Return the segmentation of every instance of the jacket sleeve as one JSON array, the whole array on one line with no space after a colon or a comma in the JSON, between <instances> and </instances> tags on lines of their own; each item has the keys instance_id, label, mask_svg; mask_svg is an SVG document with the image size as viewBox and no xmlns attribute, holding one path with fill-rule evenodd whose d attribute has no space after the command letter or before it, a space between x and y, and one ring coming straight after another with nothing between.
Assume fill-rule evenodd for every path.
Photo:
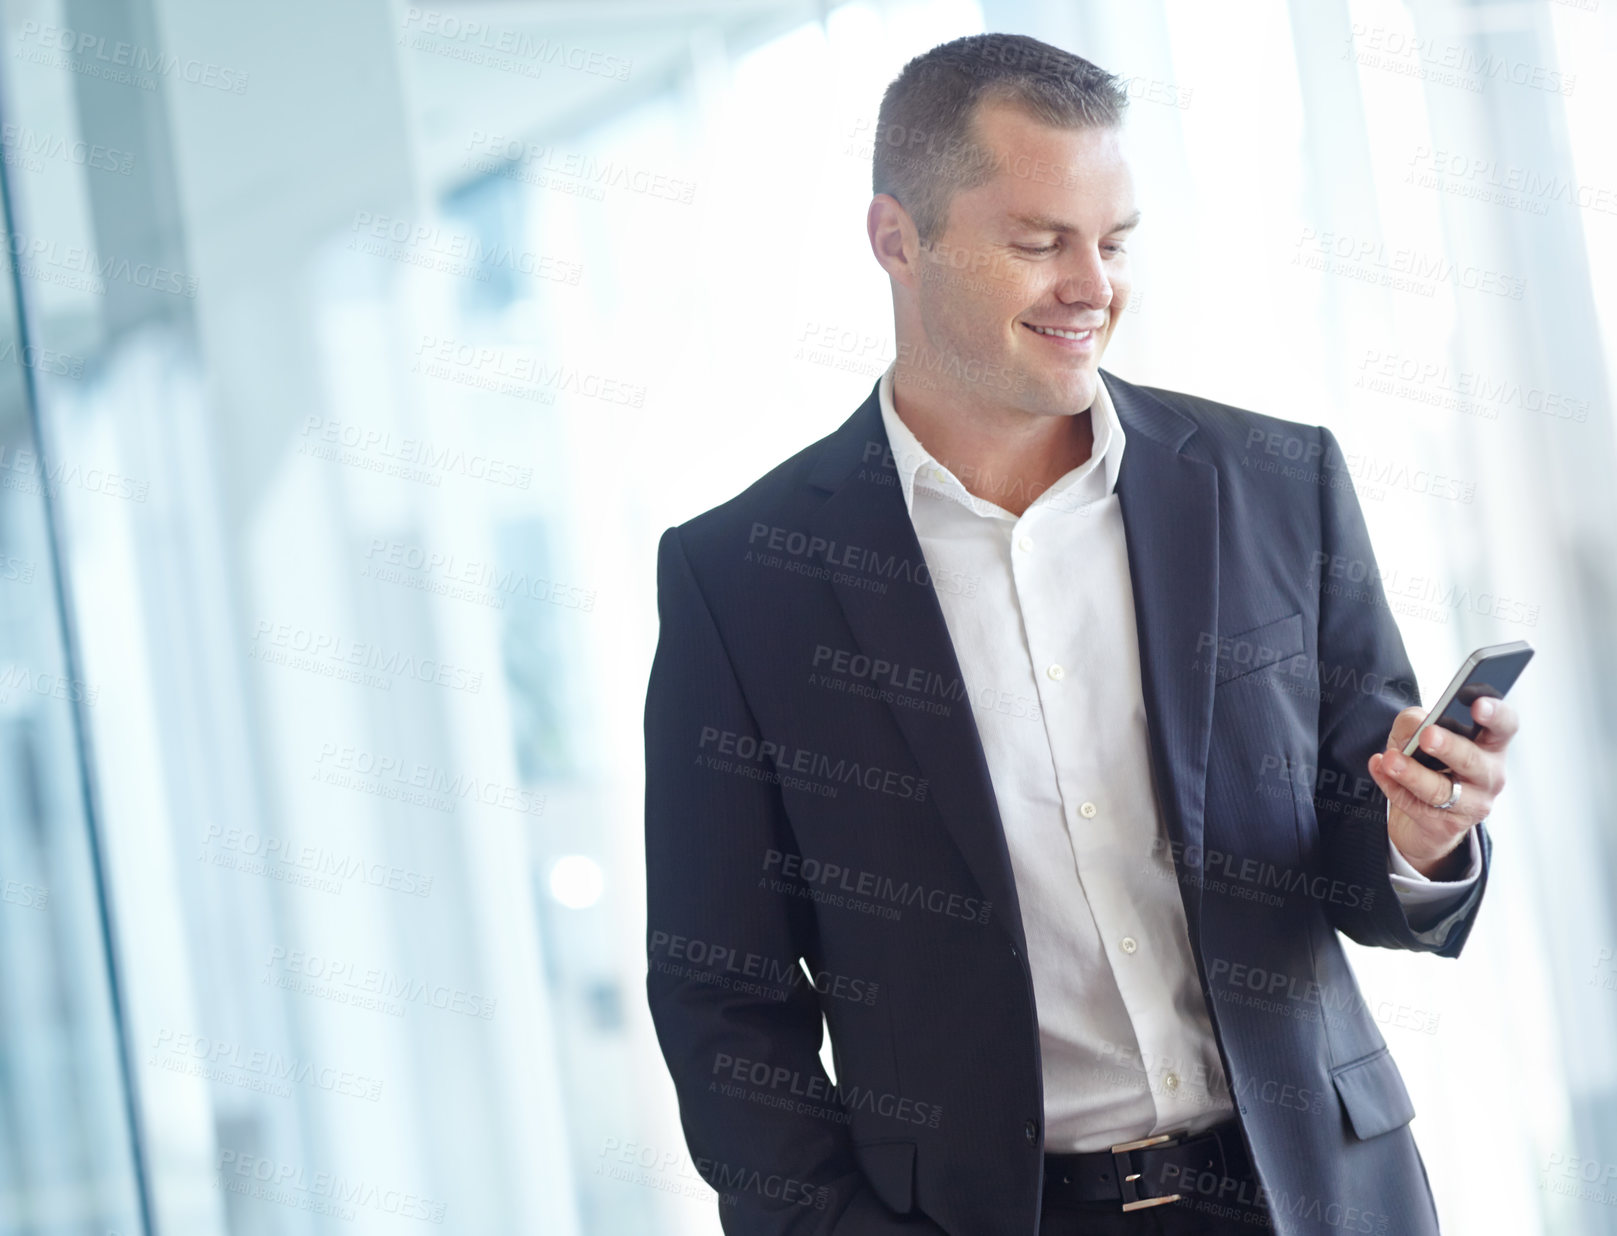
<instances>
[{"instance_id":1,"label":"jacket sleeve","mask_svg":"<svg viewBox=\"0 0 1617 1236\"><path fill-rule=\"evenodd\" d=\"M1384 749L1396 713L1419 700L1415 680L1385 594L1361 510L1342 451L1331 432L1321 426L1319 488L1322 545L1315 559L1319 596L1318 662L1334 684L1321 691L1319 746L1314 798L1324 862L1332 877L1374 895L1326 903L1334 927L1361 944L1458 956L1473 923L1487 881L1492 843L1483 825L1476 827L1482 853L1482 871L1465 902L1441 933L1416 931L1391 883L1386 798L1368 774L1369 755Z\"/></svg>"},{"instance_id":2,"label":"jacket sleeve","mask_svg":"<svg viewBox=\"0 0 1617 1236\"><path fill-rule=\"evenodd\" d=\"M821 1059L822 1014L812 987L806 980L759 994L754 984L732 980L749 966L714 965L711 958L754 959L775 969L793 967L812 945L813 913L810 903L771 891L764 870L767 855L797 851L779 792L771 781L754 776L768 765L730 765L721 751L763 740L683 549L678 529L667 530L658 549L659 634L645 710L648 1000L660 1046L675 1086L686 1140L697 1170L718 1191L722 1229L732 1236L945 1236L935 1223L893 1213L873 1194L858 1165Z\"/></svg>"}]
</instances>

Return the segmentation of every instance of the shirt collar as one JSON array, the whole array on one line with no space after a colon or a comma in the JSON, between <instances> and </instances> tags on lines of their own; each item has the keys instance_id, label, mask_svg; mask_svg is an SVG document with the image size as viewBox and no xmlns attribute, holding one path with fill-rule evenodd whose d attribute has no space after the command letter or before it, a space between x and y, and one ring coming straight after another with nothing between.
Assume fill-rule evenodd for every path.
<instances>
[{"instance_id":1,"label":"shirt collar","mask_svg":"<svg viewBox=\"0 0 1617 1236\"><path fill-rule=\"evenodd\" d=\"M892 362L882 376L877 387L881 414L907 510L913 512L915 489L947 496L983 516L1009 516L1000 505L972 495L955 475L936 461L897 414L893 393L896 361ZM1113 494L1125 445L1125 435L1103 376L1097 374L1096 393L1090 408L1094 441L1089 460L1062 476L1036 499L1055 505L1058 497L1070 490L1085 490L1079 505Z\"/></svg>"}]
</instances>

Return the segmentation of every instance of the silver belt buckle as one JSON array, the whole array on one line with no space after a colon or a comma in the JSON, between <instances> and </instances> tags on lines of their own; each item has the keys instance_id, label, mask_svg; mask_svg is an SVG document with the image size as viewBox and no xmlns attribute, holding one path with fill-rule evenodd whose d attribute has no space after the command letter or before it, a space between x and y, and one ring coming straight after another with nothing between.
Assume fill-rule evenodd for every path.
<instances>
[{"instance_id":1,"label":"silver belt buckle","mask_svg":"<svg viewBox=\"0 0 1617 1236\"><path fill-rule=\"evenodd\" d=\"M1136 1182L1141 1178L1141 1173L1133 1170L1132 1151L1177 1144L1188 1131L1187 1129L1114 1145L1110 1148L1118 1178L1119 1186L1123 1201L1122 1211L1127 1212L1172 1203L1182 1199L1180 1194L1141 1198Z\"/></svg>"}]
</instances>

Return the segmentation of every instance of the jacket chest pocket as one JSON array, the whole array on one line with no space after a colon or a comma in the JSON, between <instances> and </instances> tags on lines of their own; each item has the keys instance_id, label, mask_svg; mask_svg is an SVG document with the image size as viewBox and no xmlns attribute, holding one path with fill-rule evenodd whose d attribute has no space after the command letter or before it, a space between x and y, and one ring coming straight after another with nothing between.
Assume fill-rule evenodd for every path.
<instances>
[{"instance_id":1,"label":"jacket chest pocket","mask_svg":"<svg viewBox=\"0 0 1617 1236\"><path fill-rule=\"evenodd\" d=\"M1284 662L1302 653L1305 647L1302 614L1298 612L1260 625L1233 635L1219 635L1214 669L1215 685L1221 686Z\"/></svg>"}]
</instances>

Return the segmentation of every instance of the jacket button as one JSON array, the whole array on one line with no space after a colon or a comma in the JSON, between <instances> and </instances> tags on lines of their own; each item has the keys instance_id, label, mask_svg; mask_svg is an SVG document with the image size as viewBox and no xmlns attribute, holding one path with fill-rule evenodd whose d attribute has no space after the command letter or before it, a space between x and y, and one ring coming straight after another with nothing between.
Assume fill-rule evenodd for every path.
<instances>
[{"instance_id":1,"label":"jacket button","mask_svg":"<svg viewBox=\"0 0 1617 1236\"><path fill-rule=\"evenodd\" d=\"M1010 951L1013 958L1019 957L1019 953L1017 948L1014 944L1010 946Z\"/></svg>"},{"instance_id":2,"label":"jacket button","mask_svg":"<svg viewBox=\"0 0 1617 1236\"><path fill-rule=\"evenodd\" d=\"M1036 1143L1038 1135L1038 1125L1036 1121L1030 1119L1026 1122L1024 1130L1026 1139L1029 1143Z\"/></svg>"}]
</instances>

